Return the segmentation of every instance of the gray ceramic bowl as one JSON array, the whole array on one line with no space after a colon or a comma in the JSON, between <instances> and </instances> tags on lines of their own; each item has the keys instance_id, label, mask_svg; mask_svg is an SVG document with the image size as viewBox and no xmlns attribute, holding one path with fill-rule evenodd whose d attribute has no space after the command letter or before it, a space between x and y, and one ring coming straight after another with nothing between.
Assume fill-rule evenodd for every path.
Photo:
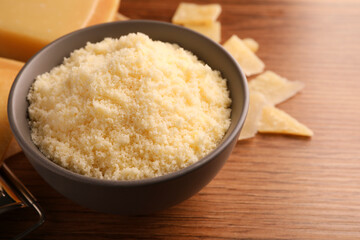
<instances>
[{"instance_id":1,"label":"gray ceramic bowl","mask_svg":"<svg viewBox=\"0 0 360 240\"><path fill-rule=\"evenodd\" d=\"M195 194L211 181L221 168L229 156L236 142L245 119L248 107L248 94L246 78L236 62L220 45L193 31L164 22L135 20L133 21L117 22L98 25L71 33L53 42L44 48L28 61L15 80L10 93L8 103L8 114L11 128L20 146L35 169L52 187L68 198L79 204L98 211L128 215L147 214L167 208L181 202ZM73 50L83 47L88 41L93 42L101 41L106 37L117 38L132 32L142 32L148 35L154 40L158 40L175 43L192 52L214 69L218 69L227 80L232 100L231 125L223 139L216 149L193 165L179 171L166 175L150 179L130 181L119 181L101 180L76 174L57 165L45 157L31 141L27 112L28 104L26 97L30 87L36 76L45 72L62 63L64 57L68 57Z\"/></svg>"}]
</instances>

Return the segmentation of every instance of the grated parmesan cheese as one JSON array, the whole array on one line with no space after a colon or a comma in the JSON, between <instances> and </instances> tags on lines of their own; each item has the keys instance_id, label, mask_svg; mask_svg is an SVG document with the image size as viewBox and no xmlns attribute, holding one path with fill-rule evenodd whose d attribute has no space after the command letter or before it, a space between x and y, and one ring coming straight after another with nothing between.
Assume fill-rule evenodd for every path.
<instances>
[{"instance_id":1,"label":"grated parmesan cheese","mask_svg":"<svg viewBox=\"0 0 360 240\"><path fill-rule=\"evenodd\" d=\"M141 33L133 33L116 39L107 38L95 44L89 43L83 48L76 50L59 66L37 77L28 95L29 105L29 114L32 140L47 157L56 163L74 172L101 179L124 180L131 180L155 177L179 170L196 162L215 148L226 132L230 124L231 102L225 81L218 71L214 71L195 56L177 45L153 40Z\"/></svg>"}]
</instances>

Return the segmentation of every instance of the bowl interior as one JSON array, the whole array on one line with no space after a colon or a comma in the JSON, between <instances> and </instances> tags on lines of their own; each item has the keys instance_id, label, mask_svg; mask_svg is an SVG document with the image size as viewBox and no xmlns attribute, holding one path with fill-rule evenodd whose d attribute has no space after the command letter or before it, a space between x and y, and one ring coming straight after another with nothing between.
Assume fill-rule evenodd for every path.
<instances>
[{"instance_id":1,"label":"bowl interior","mask_svg":"<svg viewBox=\"0 0 360 240\"><path fill-rule=\"evenodd\" d=\"M41 74L50 70L54 67L62 63L64 57L68 57L73 50L84 47L87 42L97 42L102 40L106 37L117 38L132 32L141 32L146 34L154 40L160 40L166 42L176 43L182 47L192 52L214 69L219 70L228 81L228 87L230 91L232 102L231 126L220 144L215 150L199 162L188 167L190 169L209 159L238 136L246 116L248 105L248 92L246 82L246 78L235 61L220 45L193 31L171 24L162 22L141 20L135 20L131 21L117 22L98 25L71 33L51 43L43 49L31 59L27 63L20 72L15 80L10 93L8 109L9 121L13 132L19 144L27 154L29 154L35 159L48 167L68 176L88 181L98 181L71 172L46 159L33 143L30 136L30 130L28 124L27 112L28 104L26 97L30 87L37 75ZM173 174L169 174L161 177L167 178L181 173L181 170Z\"/></svg>"}]
</instances>

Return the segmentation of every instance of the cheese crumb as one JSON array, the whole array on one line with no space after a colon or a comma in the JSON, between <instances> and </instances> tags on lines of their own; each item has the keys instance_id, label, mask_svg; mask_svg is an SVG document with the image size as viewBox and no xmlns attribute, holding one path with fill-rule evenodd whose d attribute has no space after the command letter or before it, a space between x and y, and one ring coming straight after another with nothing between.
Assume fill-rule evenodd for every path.
<instances>
[{"instance_id":1,"label":"cheese crumb","mask_svg":"<svg viewBox=\"0 0 360 240\"><path fill-rule=\"evenodd\" d=\"M213 70L188 51L174 44L151 40L147 35L140 33L132 33L117 39L107 38L97 43L89 43L83 48L76 50L59 66L37 77L28 95L29 105L29 114L32 139L44 155L56 163L74 172L85 175L102 179L123 180L134 180L154 177L177 171L194 163L216 148L230 125L231 102L225 80L218 71Z\"/></svg>"}]
</instances>

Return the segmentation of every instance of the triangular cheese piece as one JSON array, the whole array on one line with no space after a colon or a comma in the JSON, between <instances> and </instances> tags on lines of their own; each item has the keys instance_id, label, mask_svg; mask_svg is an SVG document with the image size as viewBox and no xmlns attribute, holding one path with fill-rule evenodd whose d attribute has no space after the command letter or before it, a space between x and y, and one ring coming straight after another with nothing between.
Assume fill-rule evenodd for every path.
<instances>
[{"instance_id":1,"label":"triangular cheese piece","mask_svg":"<svg viewBox=\"0 0 360 240\"><path fill-rule=\"evenodd\" d=\"M263 107L267 104L266 99L261 93L255 92L250 92L249 103L249 107L246 119L244 125L240 134L239 140L241 140L251 138L255 136L258 130L259 120L260 122Z\"/></svg>"},{"instance_id":2,"label":"triangular cheese piece","mask_svg":"<svg viewBox=\"0 0 360 240\"><path fill-rule=\"evenodd\" d=\"M3 159L5 153L13 136L8 122L7 111L7 102L10 89L14 79L23 65L23 63L3 58L0 58L0 164Z\"/></svg>"},{"instance_id":3,"label":"triangular cheese piece","mask_svg":"<svg viewBox=\"0 0 360 240\"><path fill-rule=\"evenodd\" d=\"M259 45L254 39L250 38L246 38L242 40L245 45L253 52L254 52L254 53L258 51L259 47Z\"/></svg>"},{"instance_id":4,"label":"triangular cheese piece","mask_svg":"<svg viewBox=\"0 0 360 240\"><path fill-rule=\"evenodd\" d=\"M250 91L254 91L261 92L271 104L275 105L284 101L294 95L304 87L303 83L299 81L290 81L278 75L271 71L266 71L249 82L249 87Z\"/></svg>"},{"instance_id":5,"label":"triangular cheese piece","mask_svg":"<svg viewBox=\"0 0 360 240\"><path fill-rule=\"evenodd\" d=\"M233 35L230 39L225 42L223 46L237 61L247 76L249 76L263 72L265 65L243 42L242 40L235 35Z\"/></svg>"},{"instance_id":6,"label":"triangular cheese piece","mask_svg":"<svg viewBox=\"0 0 360 240\"><path fill-rule=\"evenodd\" d=\"M304 125L302 124L285 112L273 106L268 105L263 107L262 116L259 124L258 131L262 133L273 133L286 134L302 136L306 136L308 137L313 136L313 131Z\"/></svg>"},{"instance_id":7,"label":"triangular cheese piece","mask_svg":"<svg viewBox=\"0 0 360 240\"><path fill-rule=\"evenodd\" d=\"M221 26L220 22L216 21L216 22L209 24L184 24L184 26L200 33L210 38L216 42L220 42L221 40Z\"/></svg>"},{"instance_id":8,"label":"triangular cheese piece","mask_svg":"<svg viewBox=\"0 0 360 240\"><path fill-rule=\"evenodd\" d=\"M220 14L222 9L220 4L203 4L203 5L191 3L180 3L172 19L172 22L176 24L210 24L216 21L216 20Z\"/></svg>"}]
</instances>

